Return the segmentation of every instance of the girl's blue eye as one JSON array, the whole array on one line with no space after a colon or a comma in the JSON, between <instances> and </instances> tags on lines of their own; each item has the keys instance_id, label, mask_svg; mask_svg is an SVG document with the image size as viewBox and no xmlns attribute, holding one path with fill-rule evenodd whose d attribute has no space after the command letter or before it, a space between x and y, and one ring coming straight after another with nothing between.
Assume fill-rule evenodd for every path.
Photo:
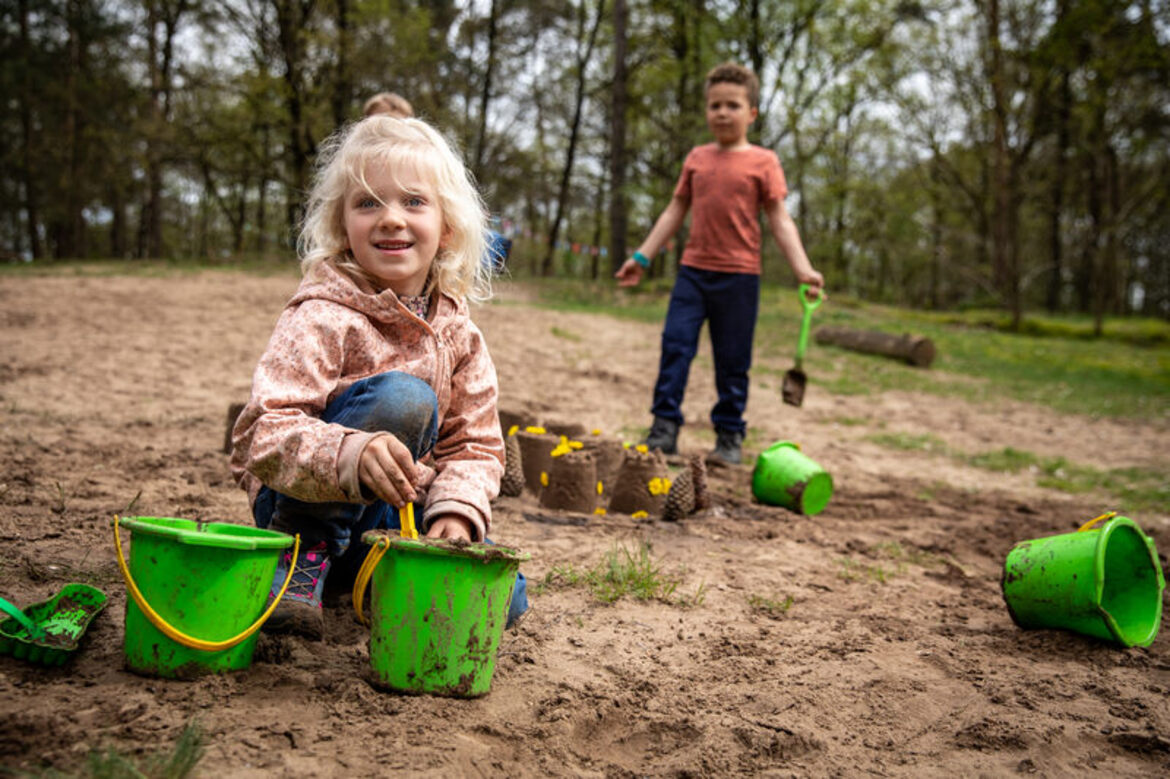
<instances>
[{"instance_id":1,"label":"girl's blue eye","mask_svg":"<svg viewBox=\"0 0 1170 779\"><path fill-rule=\"evenodd\" d=\"M358 200L357 205L360 208L370 208L378 206L378 201L371 197L363 197Z\"/></svg>"},{"instance_id":2,"label":"girl's blue eye","mask_svg":"<svg viewBox=\"0 0 1170 779\"><path fill-rule=\"evenodd\" d=\"M406 199L406 206L415 208L425 206L425 201L420 198L415 196L411 196Z\"/></svg>"}]
</instances>

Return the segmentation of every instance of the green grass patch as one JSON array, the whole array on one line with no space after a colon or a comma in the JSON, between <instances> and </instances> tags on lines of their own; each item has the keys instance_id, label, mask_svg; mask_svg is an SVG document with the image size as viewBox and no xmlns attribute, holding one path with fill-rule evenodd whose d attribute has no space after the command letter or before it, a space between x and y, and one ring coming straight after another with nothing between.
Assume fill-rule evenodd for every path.
<instances>
[{"instance_id":1,"label":"green grass patch","mask_svg":"<svg viewBox=\"0 0 1170 779\"><path fill-rule=\"evenodd\" d=\"M190 722L180 734L172 748L139 758L127 755L112 747L90 752L82 771L74 773L62 773L53 769L38 775L44 779L55 779L80 776L90 779L185 779L193 774L205 751L205 736L196 722Z\"/></svg>"},{"instance_id":2,"label":"green grass patch","mask_svg":"<svg viewBox=\"0 0 1170 779\"><path fill-rule=\"evenodd\" d=\"M557 326L553 326L551 329L551 333L556 337L573 342L581 342L582 338L580 335Z\"/></svg>"},{"instance_id":3,"label":"green grass patch","mask_svg":"<svg viewBox=\"0 0 1170 779\"><path fill-rule=\"evenodd\" d=\"M748 606L752 611L774 619L780 619L790 610L794 603L794 597L789 595L782 599L750 594L747 599Z\"/></svg>"},{"instance_id":4,"label":"green grass patch","mask_svg":"<svg viewBox=\"0 0 1170 779\"><path fill-rule=\"evenodd\" d=\"M939 438L931 434L913 434L896 432L894 433L879 433L868 436L864 439L885 447L905 451L921 451L946 453L947 449L946 444Z\"/></svg>"},{"instance_id":5,"label":"green grass patch","mask_svg":"<svg viewBox=\"0 0 1170 779\"><path fill-rule=\"evenodd\" d=\"M1152 510L1165 511L1170 504L1170 474L1162 471L1131 467L1103 469L1071 462L1062 456L1043 457L1031 452L1010 447L973 454L952 450L935 436L903 433L879 433L864 438L885 447L902 451L921 451L937 454L971 466L998 473L1032 473L1038 486L1073 494L1079 494L1099 490L1107 492L1126 510ZM920 491L919 498L932 500L939 484Z\"/></svg>"},{"instance_id":6,"label":"green grass patch","mask_svg":"<svg viewBox=\"0 0 1170 779\"><path fill-rule=\"evenodd\" d=\"M838 578L848 582L871 581L883 584L903 572L905 567L902 563L891 569L883 564L870 564L847 558L842 558L837 561L839 566Z\"/></svg>"},{"instance_id":7,"label":"green grass patch","mask_svg":"<svg viewBox=\"0 0 1170 779\"><path fill-rule=\"evenodd\" d=\"M571 565L554 567L536 588L537 594L550 587L587 587L597 601L609 604L628 596L638 600L654 600L685 607L699 606L705 600L706 586L701 583L693 594L683 594L676 592L683 579L681 572L665 572L661 563L653 558L650 545L644 542L632 549L620 544L612 547L596 565L582 569Z\"/></svg>"}]
</instances>

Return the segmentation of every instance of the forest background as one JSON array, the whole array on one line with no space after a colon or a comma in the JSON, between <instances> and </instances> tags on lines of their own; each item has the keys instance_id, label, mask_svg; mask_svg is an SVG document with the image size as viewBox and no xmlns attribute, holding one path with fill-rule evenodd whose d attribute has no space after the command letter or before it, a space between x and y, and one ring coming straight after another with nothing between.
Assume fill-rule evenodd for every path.
<instances>
[{"instance_id":1,"label":"forest background","mask_svg":"<svg viewBox=\"0 0 1170 779\"><path fill-rule=\"evenodd\" d=\"M0 6L0 131L0 253L11 264L82 258L189 258L228 264L292 257L299 210L323 138L360 115L362 101L379 90L399 91L458 144L502 230L513 238L512 274L602 279L635 247L669 198L687 150L706 139L702 87L706 70L723 60L741 61L762 76L761 106L750 140L777 151L789 179L791 209L812 259L836 292L917 308L998 308L1013 329L1033 309L1089 315L1099 334L1104 316L1136 314L1170 320L1170 3L1159 0L720 0L9 0ZM672 276L686 229L653 264L652 276ZM789 281L787 267L770 244L764 251L764 280Z\"/></svg>"}]
</instances>

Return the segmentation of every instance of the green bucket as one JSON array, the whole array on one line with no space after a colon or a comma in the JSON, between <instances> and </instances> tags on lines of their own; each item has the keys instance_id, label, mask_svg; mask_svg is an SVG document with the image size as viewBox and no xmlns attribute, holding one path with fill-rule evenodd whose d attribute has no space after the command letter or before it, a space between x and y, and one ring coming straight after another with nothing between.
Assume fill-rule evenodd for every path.
<instances>
[{"instance_id":1,"label":"green bucket","mask_svg":"<svg viewBox=\"0 0 1170 779\"><path fill-rule=\"evenodd\" d=\"M819 464L801 452L799 444L789 441L779 441L760 454L756 461L752 479L752 491L757 500L766 504L780 506L805 515L814 515L822 511L830 501L833 489L832 478Z\"/></svg>"},{"instance_id":2,"label":"green bucket","mask_svg":"<svg viewBox=\"0 0 1170 779\"><path fill-rule=\"evenodd\" d=\"M373 547L355 586L355 608L363 621L361 603L366 579L372 581L369 655L375 684L400 692L474 698L489 692L519 564L531 555L505 547L483 543L461 544L436 539L408 539L373 530L363 535L363 541Z\"/></svg>"},{"instance_id":3,"label":"green bucket","mask_svg":"<svg viewBox=\"0 0 1170 779\"><path fill-rule=\"evenodd\" d=\"M119 563L129 591L125 615L124 657L127 669L142 674L167 678L190 678L246 668L251 664L258 629L271 610L265 611L281 552L294 544L293 536L248 526L173 518L140 517L115 519L113 523ZM118 530L119 524L132 532L129 565L124 562Z\"/></svg>"},{"instance_id":4,"label":"green bucket","mask_svg":"<svg viewBox=\"0 0 1170 779\"><path fill-rule=\"evenodd\" d=\"M1008 553L1002 582L1003 595L1012 620L1022 628L1051 628L1068 630L1127 646L1147 646L1155 640L1160 624L1165 582L1154 544L1130 518L1107 514L1086 524L1077 532L1021 542ZM1091 527L1100 520L1108 520L1098 528Z\"/></svg>"}]
</instances>

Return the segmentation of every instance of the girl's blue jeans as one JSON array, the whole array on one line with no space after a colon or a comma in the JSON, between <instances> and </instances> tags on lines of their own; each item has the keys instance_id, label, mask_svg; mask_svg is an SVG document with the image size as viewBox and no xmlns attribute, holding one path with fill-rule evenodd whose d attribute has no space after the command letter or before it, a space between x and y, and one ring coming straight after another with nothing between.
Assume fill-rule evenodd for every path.
<instances>
[{"instance_id":1,"label":"girl's blue jeans","mask_svg":"<svg viewBox=\"0 0 1170 779\"><path fill-rule=\"evenodd\" d=\"M340 576L352 582L370 547L359 540L368 529L400 529L398 509L380 499L370 504L338 502L304 502L262 486L253 506L253 515L257 526L300 535L303 549L324 542L333 562L331 577ZM432 449L438 435L438 408L436 394L426 382L402 372L392 371L359 380L328 404L321 416L324 421L363 431L392 433L409 449L416 461ZM507 621L509 625L528 608L524 575L518 572Z\"/></svg>"}]
</instances>

